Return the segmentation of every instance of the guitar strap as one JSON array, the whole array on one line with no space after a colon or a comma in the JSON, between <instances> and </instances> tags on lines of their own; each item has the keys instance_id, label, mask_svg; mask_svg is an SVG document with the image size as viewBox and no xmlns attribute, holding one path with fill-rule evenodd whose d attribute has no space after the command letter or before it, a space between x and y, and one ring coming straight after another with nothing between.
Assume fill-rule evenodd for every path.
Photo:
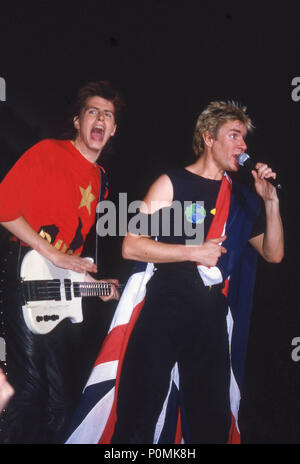
<instances>
[{"instance_id":1,"label":"guitar strap","mask_svg":"<svg viewBox=\"0 0 300 464\"><path fill-rule=\"evenodd\" d=\"M109 186L108 177L106 173L106 172L102 166L99 166L100 186L99 193L98 204L102 201L106 199L108 195L108 190ZM95 263L98 269L99 257L99 251L100 247L99 242L99 237L97 233L97 222L100 216L100 214L97 206L96 210L95 227Z\"/></svg>"}]
</instances>

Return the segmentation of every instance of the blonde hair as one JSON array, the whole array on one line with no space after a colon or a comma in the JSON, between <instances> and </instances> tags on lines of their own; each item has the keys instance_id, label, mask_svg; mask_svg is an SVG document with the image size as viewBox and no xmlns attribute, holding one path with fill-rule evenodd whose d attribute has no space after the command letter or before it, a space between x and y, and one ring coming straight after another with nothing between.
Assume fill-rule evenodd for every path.
<instances>
[{"instance_id":1,"label":"blonde hair","mask_svg":"<svg viewBox=\"0 0 300 464\"><path fill-rule=\"evenodd\" d=\"M254 127L250 118L246 113L247 108L233 101L214 101L209 103L206 109L200 114L196 123L195 131L194 131L192 147L196 155L199 156L203 153L205 146L202 134L208 131L216 140L219 128L229 120L239 120L246 126L247 131L251 131Z\"/></svg>"}]
</instances>

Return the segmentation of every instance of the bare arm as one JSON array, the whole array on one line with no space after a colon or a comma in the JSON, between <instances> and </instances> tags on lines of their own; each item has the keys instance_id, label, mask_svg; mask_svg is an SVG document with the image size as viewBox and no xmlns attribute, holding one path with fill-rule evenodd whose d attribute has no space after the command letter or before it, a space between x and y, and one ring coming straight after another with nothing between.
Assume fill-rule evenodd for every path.
<instances>
[{"instance_id":1,"label":"bare arm","mask_svg":"<svg viewBox=\"0 0 300 464\"><path fill-rule=\"evenodd\" d=\"M71 270L82 273L86 271L92 272L96 272L97 269L94 263L88 261L75 255L68 255L63 253L58 250L46 240L41 237L29 224L22 216L16 219L8 222L3 222L0 224L15 236L28 245L37 251L43 256L51 261L55 266Z\"/></svg>"},{"instance_id":2,"label":"bare arm","mask_svg":"<svg viewBox=\"0 0 300 464\"><path fill-rule=\"evenodd\" d=\"M282 222L279 207L279 200L275 188L268 182L265 179L269 177L276 178L276 174L266 165L258 162L256 166L257 170L252 172L255 182L255 187L257 192L264 200L266 216L266 228L265 233L248 240L266 261L274 263L278 263L283 259L284 253L284 235Z\"/></svg>"},{"instance_id":3,"label":"bare arm","mask_svg":"<svg viewBox=\"0 0 300 464\"><path fill-rule=\"evenodd\" d=\"M206 266L215 266L221 254L226 252L226 249L219 244L227 237L221 237L206 241L201 246L190 246L175 244L167 244L152 240L149 236L141 235L136 235L128 233L123 241L122 254L125 259L136 260L146 262L160 263L189 261L198 262ZM148 214L152 214L159 209L171 205L173 200L173 189L172 184L168 176L163 175L151 186L140 208L141 212Z\"/></svg>"}]
</instances>

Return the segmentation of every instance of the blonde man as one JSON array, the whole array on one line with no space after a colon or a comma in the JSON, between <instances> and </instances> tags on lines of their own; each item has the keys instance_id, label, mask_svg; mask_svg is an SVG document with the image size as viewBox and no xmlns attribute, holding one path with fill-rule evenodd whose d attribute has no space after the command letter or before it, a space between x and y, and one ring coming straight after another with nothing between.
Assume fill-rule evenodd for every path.
<instances>
[{"instance_id":1,"label":"blonde man","mask_svg":"<svg viewBox=\"0 0 300 464\"><path fill-rule=\"evenodd\" d=\"M123 363L118 392L117 409L117 421L111 443L153 443L161 420L168 411L166 399L170 393L170 374L176 364L179 374L181 422L183 438L186 443L227 443L232 423L230 393L233 383L231 371L233 361L228 342L228 299L242 273L242 266L249 263L252 272L257 251L267 262L279 263L284 255L283 232L276 189L266 179L277 177L270 167L263 163L256 163L256 170L252 171L256 193L250 193L246 187L231 182L226 172L239 170L237 158L247 148L245 140L252 123L244 108L234 102L211 102L201 114L197 122L193 141L193 145L197 158L194 163L181 169L173 170L159 177L150 188L141 207L141 214L146 215L148 220L168 209L177 201L182 207L184 220L204 229L204 239L202 243L187 244L188 237L184 231L180 237L174 233L175 227L172 223L169 236L158 234L158 240L152 240L150 235L129 232L123 242L123 256L127 259L154 263L156 271L147 286L146 300L131 335ZM246 286L243 295L247 303L252 300ZM260 214L260 202L264 205L264 215ZM170 440L165 434L163 442L175 442ZM234 382L240 380L237 372ZM247 254L252 247L251 259ZM253 280L249 273L249 282Z\"/></svg>"}]
</instances>

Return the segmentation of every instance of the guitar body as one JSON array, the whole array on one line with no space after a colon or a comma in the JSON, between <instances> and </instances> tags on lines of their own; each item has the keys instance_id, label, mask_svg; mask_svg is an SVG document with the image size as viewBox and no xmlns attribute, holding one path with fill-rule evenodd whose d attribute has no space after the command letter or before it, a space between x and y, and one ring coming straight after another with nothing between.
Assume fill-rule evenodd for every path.
<instances>
[{"instance_id":1,"label":"guitar body","mask_svg":"<svg viewBox=\"0 0 300 464\"><path fill-rule=\"evenodd\" d=\"M55 266L49 261L33 249L25 255L21 265L20 274L22 282L26 285L27 281L50 281L47 285L47 291L50 287L50 293L47 294L47 300L39 299L35 301L25 301L29 299L24 297L25 303L22 307L24 318L27 326L33 333L40 334L44 334L49 332L55 328L63 319L70 318L73 323L77 323L82 322L83 318L82 309L82 297L74 294L73 287L68 285L69 294L65 291L64 282L69 281L84 282L84 274L75 273L74 271L62 269ZM58 287L60 290L60 299L57 299L57 295ZM53 292L53 297L52 299L51 288L56 288ZM87 259L92 261L91 257Z\"/></svg>"}]
</instances>

